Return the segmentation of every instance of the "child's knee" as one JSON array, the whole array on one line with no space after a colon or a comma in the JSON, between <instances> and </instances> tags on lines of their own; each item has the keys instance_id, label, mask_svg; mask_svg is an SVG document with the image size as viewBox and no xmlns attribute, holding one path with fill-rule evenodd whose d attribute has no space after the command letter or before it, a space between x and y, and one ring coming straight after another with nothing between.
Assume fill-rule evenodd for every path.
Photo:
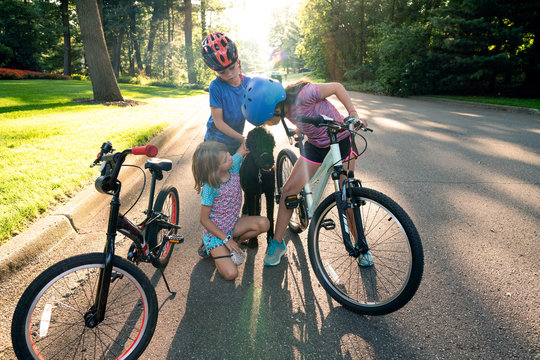
<instances>
[{"instance_id":1,"label":"child's knee","mask_svg":"<svg viewBox=\"0 0 540 360\"><path fill-rule=\"evenodd\" d=\"M262 217L261 226L261 232L265 232L269 230L270 226L270 222L268 218L264 217Z\"/></svg>"},{"instance_id":2,"label":"child's knee","mask_svg":"<svg viewBox=\"0 0 540 360\"><path fill-rule=\"evenodd\" d=\"M236 279L236 278L238 275L238 270L235 265L234 267L228 267L224 269L219 269L221 270L220 273L222 277L226 280L230 281Z\"/></svg>"}]
</instances>

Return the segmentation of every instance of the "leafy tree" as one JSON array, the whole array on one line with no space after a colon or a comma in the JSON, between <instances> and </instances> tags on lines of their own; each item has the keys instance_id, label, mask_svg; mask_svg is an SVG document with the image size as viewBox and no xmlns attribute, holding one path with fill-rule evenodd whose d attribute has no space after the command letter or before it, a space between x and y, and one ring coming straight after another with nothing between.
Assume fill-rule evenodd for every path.
<instances>
[{"instance_id":1,"label":"leafy tree","mask_svg":"<svg viewBox=\"0 0 540 360\"><path fill-rule=\"evenodd\" d=\"M433 31L432 53L435 61L440 68L441 76L439 84L439 90L445 92L486 92L497 88L503 80L503 76L512 72L516 64L515 52L523 43L521 28L510 23L505 13L505 0L452 0L445 6L433 11L434 16L430 18Z\"/></svg>"},{"instance_id":2,"label":"leafy tree","mask_svg":"<svg viewBox=\"0 0 540 360\"><path fill-rule=\"evenodd\" d=\"M438 76L437 70L432 67L428 53L428 47L430 39L428 28L420 24L414 24L406 26L397 26L383 23L378 27L379 41L374 47L374 52L376 53L378 66L376 72L376 78L382 89L386 93L404 96L415 94L429 93L433 90L432 85L432 79Z\"/></svg>"},{"instance_id":3,"label":"leafy tree","mask_svg":"<svg viewBox=\"0 0 540 360\"><path fill-rule=\"evenodd\" d=\"M51 39L48 33L43 33L43 27L50 23L45 19L41 19L39 11L34 4L13 0L3 0L0 9L0 65L12 68L38 71L42 70L40 56L50 43Z\"/></svg>"}]
</instances>

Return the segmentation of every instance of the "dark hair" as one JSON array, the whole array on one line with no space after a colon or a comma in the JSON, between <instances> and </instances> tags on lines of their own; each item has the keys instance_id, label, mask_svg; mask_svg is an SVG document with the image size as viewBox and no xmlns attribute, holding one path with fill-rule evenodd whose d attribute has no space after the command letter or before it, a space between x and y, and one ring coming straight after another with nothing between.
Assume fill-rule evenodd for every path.
<instances>
[{"instance_id":1,"label":"dark hair","mask_svg":"<svg viewBox=\"0 0 540 360\"><path fill-rule=\"evenodd\" d=\"M299 93L305 85L312 83L309 79L305 78L301 78L295 82L290 84L285 87L286 95L285 105L289 108L290 108L295 105L296 99Z\"/></svg>"}]
</instances>

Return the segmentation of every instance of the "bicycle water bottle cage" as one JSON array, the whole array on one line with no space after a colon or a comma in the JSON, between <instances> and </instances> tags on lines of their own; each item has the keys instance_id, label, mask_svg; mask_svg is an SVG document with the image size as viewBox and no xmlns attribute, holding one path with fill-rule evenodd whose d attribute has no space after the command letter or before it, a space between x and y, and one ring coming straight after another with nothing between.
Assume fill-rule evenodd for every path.
<instances>
[{"instance_id":1,"label":"bicycle water bottle cage","mask_svg":"<svg viewBox=\"0 0 540 360\"><path fill-rule=\"evenodd\" d=\"M285 205L287 209L293 209L297 208L297 207L300 202L300 201L297 196L298 195L290 195L285 198Z\"/></svg>"}]
</instances>

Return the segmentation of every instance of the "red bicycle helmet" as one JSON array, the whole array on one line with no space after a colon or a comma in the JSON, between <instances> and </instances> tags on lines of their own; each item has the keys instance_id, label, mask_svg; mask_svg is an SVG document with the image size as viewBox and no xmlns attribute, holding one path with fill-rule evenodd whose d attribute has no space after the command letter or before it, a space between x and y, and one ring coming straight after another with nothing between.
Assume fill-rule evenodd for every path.
<instances>
[{"instance_id":1,"label":"red bicycle helmet","mask_svg":"<svg viewBox=\"0 0 540 360\"><path fill-rule=\"evenodd\" d=\"M221 32L217 32L208 35L202 42L202 57L207 66L216 71L222 71L232 64L234 64L238 59L238 52L236 46L232 40L231 40Z\"/></svg>"}]
</instances>

